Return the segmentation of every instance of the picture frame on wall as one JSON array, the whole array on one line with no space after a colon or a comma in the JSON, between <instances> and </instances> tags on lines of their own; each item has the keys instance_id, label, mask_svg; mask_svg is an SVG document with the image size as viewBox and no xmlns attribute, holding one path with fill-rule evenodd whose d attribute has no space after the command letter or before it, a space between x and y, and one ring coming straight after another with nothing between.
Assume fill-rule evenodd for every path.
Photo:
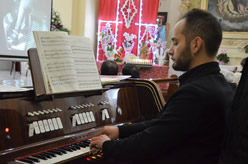
<instances>
[{"instance_id":1,"label":"picture frame on wall","mask_svg":"<svg viewBox=\"0 0 248 164\"><path fill-rule=\"evenodd\" d=\"M232 60L229 64L236 63L234 64L239 63L239 60L247 56L248 56L244 49L248 42L248 9L247 11L248 5L248 0L239 1L235 1L240 3L234 5L234 1L228 0L202 0L201 3L201 9L207 10L208 11L214 15L219 21L222 27L223 33L223 39L220 47L228 50L228 54L231 58L232 56ZM238 5L238 10L236 6ZM246 9L243 8L246 7ZM239 17L239 19L236 18Z\"/></svg>"},{"instance_id":2,"label":"picture frame on wall","mask_svg":"<svg viewBox=\"0 0 248 164\"><path fill-rule=\"evenodd\" d=\"M203 6L202 8L207 10L210 12L219 20L222 27L223 31L228 32L248 32L248 0L235 0L237 1L231 0L222 0L218 1L214 0L203 0Z\"/></svg>"}]
</instances>

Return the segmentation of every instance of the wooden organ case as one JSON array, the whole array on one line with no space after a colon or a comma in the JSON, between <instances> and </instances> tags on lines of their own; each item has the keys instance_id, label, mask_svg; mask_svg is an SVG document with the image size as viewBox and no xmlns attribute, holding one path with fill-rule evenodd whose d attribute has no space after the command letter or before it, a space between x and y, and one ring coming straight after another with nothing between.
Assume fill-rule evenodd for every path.
<instances>
[{"instance_id":1,"label":"wooden organ case","mask_svg":"<svg viewBox=\"0 0 248 164\"><path fill-rule=\"evenodd\" d=\"M11 93L1 93L0 98L0 163L36 163L35 159L39 159L39 163L73 163L78 160L83 161L83 163L104 161L104 156L100 153L96 154L92 154L88 146L90 138L105 125L115 125L136 122L154 118L161 111L164 104L164 100L155 83L144 80L126 80L118 83L104 85L102 90L89 91L64 94L38 96L35 84L34 85L35 90Z\"/></svg>"}]
</instances>

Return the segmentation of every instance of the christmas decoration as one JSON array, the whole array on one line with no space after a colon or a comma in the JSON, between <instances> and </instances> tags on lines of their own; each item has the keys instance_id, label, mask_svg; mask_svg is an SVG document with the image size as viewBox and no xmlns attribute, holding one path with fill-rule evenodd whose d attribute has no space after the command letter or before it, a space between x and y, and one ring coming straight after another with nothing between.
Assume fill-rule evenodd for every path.
<instances>
[{"instance_id":1,"label":"christmas decoration","mask_svg":"<svg viewBox=\"0 0 248 164\"><path fill-rule=\"evenodd\" d=\"M62 22L60 16L60 14L56 11L52 10L52 14L51 25L51 31L64 31L68 33L69 35L70 33L70 32L67 28L63 27Z\"/></svg>"},{"instance_id":2,"label":"christmas decoration","mask_svg":"<svg viewBox=\"0 0 248 164\"><path fill-rule=\"evenodd\" d=\"M125 25L127 29L129 28L134 16L136 15L137 11L136 7L133 0L126 0L125 3L121 9L121 11L125 21Z\"/></svg>"},{"instance_id":3,"label":"christmas decoration","mask_svg":"<svg viewBox=\"0 0 248 164\"><path fill-rule=\"evenodd\" d=\"M150 27L156 29L157 24L156 23L156 19L157 17L159 0L99 0L99 5L102 8L99 10L98 23L98 34L100 34L103 26L105 26L107 22L111 23L112 32L116 41L113 46L113 49L117 49L117 47L122 46L125 39L124 34L125 32L131 34L135 34L138 38L133 41L134 45L132 51L133 54L138 55L143 42L151 39L150 35L144 35L144 31L146 34L146 29ZM106 60L105 52L102 48L100 40L102 36L98 35L97 50L97 60ZM122 60L125 56L124 47L123 46L122 55ZM151 53L147 55L149 59L152 59L152 55ZM109 14L109 10L110 11L117 14ZM150 32L150 28L148 31Z\"/></svg>"}]
</instances>

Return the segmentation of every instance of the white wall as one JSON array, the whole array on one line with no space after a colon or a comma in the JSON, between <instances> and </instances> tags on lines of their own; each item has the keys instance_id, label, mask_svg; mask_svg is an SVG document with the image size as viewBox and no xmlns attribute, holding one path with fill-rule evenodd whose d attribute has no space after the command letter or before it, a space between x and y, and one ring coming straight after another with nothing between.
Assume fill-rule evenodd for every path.
<instances>
[{"instance_id":1,"label":"white wall","mask_svg":"<svg viewBox=\"0 0 248 164\"><path fill-rule=\"evenodd\" d=\"M180 17L181 15L180 11L179 13L179 8L181 4L182 1L180 0L160 0L159 8L158 11L161 12L168 12L167 18L167 22L170 24L170 28L168 38L168 43L167 45L169 46L171 42L170 41L171 32L173 27L176 23Z\"/></svg>"},{"instance_id":2,"label":"white wall","mask_svg":"<svg viewBox=\"0 0 248 164\"><path fill-rule=\"evenodd\" d=\"M59 12L62 23L64 27L69 29L70 31L72 28L72 1L74 0L53 0L53 7L55 10L55 11Z\"/></svg>"},{"instance_id":3,"label":"white wall","mask_svg":"<svg viewBox=\"0 0 248 164\"><path fill-rule=\"evenodd\" d=\"M60 17L64 26L70 30L72 35L77 35L89 37L91 39L92 45L95 53L96 55L96 35L97 29L98 9L98 4L99 0L53 0L54 2L53 7L54 5L54 9L60 13Z\"/></svg>"},{"instance_id":4,"label":"white wall","mask_svg":"<svg viewBox=\"0 0 248 164\"><path fill-rule=\"evenodd\" d=\"M98 4L99 0L86 0L85 17L85 24L84 29L85 27L84 35L85 37L89 37L91 39L92 45L94 49L94 53L96 54L96 50L97 44L96 46L97 40L97 36L96 34L98 26Z\"/></svg>"}]
</instances>

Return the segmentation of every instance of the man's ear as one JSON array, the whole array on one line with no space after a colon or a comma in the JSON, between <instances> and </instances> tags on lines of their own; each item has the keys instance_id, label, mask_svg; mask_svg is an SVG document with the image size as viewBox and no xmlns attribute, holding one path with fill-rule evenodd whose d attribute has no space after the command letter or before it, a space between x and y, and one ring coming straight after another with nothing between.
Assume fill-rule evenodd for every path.
<instances>
[{"instance_id":1,"label":"man's ear","mask_svg":"<svg viewBox=\"0 0 248 164\"><path fill-rule=\"evenodd\" d=\"M198 54L198 53L202 47L203 45L203 40L199 37L195 37L191 42L191 50L193 54Z\"/></svg>"}]
</instances>

